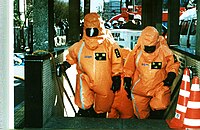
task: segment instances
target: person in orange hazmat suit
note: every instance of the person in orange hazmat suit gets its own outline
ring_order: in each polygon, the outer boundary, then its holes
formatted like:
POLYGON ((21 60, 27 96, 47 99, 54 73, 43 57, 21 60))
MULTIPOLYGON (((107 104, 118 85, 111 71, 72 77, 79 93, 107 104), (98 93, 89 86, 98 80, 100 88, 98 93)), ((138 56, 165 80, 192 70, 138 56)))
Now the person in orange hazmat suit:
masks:
POLYGON ((158 32, 155 28, 151 26, 147 26, 142 32, 135 47, 130 53, 125 63, 124 68, 124 75, 125 73, 124 82, 125 89, 130 97, 131 95, 133 105, 134 113, 138 119, 147 119, 150 115, 150 110, 165 110, 170 102, 170 88, 169 88, 172 84, 175 78, 178 73, 178 71, 180 64, 177 60, 173 53, 169 48, 164 40, 164 38, 160 37, 158 32))
MULTIPOLYGON (((128 98, 126 91, 123 86, 124 82, 124 76, 122 73, 121 78, 121 86, 119 91, 115 92, 115 94, 114 101, 112 105, 111 110, 109 113, 108 111, 107 118, 121 118, 123 119, 134 118, 134 114, 132 102, 130 98, 129 96, 128 98)), ((124 60, 125 61, 130 51, 130 49, 125 48, 121 48, 121 55, 124 60)))
MULTIPOLYGON (((132 118, 134 117, 133 108, 132 102, 131 102, 130 98, 127 97, 127 94, 123 86, 123 79, 124 77, 122 73, 121 78, 121 86, 119 91, 115 92, 114 102, 113 103, 111 109, 112 110, 108 112, 107 117, 108 118, 124 118, 122 119, 132 118)), ((123 64, 124 63, 127 57, 131 50, 128 48, 120 48, 121 56, 123 60, 123 64)), ((114 43, 115 41, 112 35, 110 30, 107 30, 107 36, 110 36, 110 39, 113 40, 114 43)))
POLYGON ((76 64, 77 66, 76 86, 75 95, 75 104, 80 108, 76 116, 80 117, 106 117, 107 112, 110 111, 114 98, 114 93, 120 89, 122 68, 123 67, 122 60, 120 52, 120 48, 118 44, 112 41, 106 34, 106 30, 104 26, 104 23, 101 17, 96 13, 90 13, 85 16, 84 21, 83 35, 82 39, 74 44, 68 48, 68 53, 66 56, 66 61, 59 65, 65 70, 71 66, 71 65, 76 64))

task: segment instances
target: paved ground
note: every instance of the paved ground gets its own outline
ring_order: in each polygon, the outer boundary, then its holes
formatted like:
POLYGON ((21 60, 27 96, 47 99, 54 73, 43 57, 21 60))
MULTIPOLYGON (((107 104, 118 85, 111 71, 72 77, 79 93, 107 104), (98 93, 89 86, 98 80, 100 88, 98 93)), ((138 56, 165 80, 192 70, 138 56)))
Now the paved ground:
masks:
POLYGON ((170 129, 165 121, 166 120, 158 120, 148 119, 144 120, 134 119, 111 119, 93 118, 83 118, 79 117, 73 118, 67 117, 69 118, 57 117, 53 117, 47 122, 44 128, 23 128, 26 130, 60 130, 71 129, 75 130, 88 129, 125 129, 144 130, 170 130, 170 129))

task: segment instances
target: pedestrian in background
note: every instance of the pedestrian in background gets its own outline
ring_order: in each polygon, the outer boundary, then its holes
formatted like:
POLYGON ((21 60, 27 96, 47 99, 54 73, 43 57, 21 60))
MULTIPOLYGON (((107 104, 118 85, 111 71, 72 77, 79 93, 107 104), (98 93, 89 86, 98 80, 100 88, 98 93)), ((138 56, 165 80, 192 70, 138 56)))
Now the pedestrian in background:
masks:
POLYGON ((129 14, 129 21, 125 23, 122 27, 124 29, 137 29, 137 27, 134 20, 134 14, 129 14))
POLYGON ((121 29, 123 26, 125 22, 125 19, 122 17, 121 16, 118 20, 118 27, 121 29))

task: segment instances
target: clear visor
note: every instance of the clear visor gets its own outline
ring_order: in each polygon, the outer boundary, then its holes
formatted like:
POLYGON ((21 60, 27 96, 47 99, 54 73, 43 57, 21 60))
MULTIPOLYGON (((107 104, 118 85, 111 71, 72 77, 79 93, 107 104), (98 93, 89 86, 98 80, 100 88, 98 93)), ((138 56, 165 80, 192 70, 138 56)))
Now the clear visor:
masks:
POLYGON ((89 37, 93 37, 98 36, 99 31, 98 30, 97 28, 86 28, 86 35, 89 37))

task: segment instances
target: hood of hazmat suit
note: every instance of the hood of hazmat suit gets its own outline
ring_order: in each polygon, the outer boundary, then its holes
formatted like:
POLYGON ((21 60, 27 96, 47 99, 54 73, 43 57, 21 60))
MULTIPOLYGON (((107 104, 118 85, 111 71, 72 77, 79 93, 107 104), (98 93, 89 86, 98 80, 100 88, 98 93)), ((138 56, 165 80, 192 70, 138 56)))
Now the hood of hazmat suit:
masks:
POLYGON ((104 23, 101 17, 96 13, 90 13, 86 15, 84 19, 83 37, 83 40, 88 48, 91 49, 95 49, 97 48, 99 44, 101 44, 106 36, 105 33, 106 35, 106 30, 104 26, 104 23))
POLYGON ((159 38, 159 34, 157 30, 155 30, 157 29, 151 26, 147 26, 142 32, 141 35, 138 40, 138 46, 139 44, 143 52, 142 53, 145 58, 146 56, 146 60, 149 62, 153 61, 154 58, 157 57, 158 54, 157 51, 158 53, 157 49, 158 49, 160 45, 159 38))

